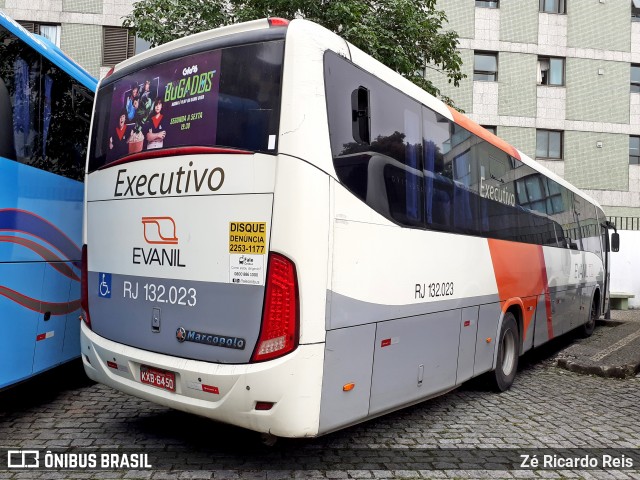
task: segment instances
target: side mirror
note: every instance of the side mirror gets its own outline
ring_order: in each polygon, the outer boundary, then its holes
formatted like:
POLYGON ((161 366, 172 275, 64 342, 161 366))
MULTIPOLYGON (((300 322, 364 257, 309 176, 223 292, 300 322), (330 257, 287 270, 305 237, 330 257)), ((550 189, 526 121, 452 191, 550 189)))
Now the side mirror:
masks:
POLYGON ((617 232, 615 232, 611 234, 611 251, 614 252, 618 252, 620 244, 619 235, 617 232))

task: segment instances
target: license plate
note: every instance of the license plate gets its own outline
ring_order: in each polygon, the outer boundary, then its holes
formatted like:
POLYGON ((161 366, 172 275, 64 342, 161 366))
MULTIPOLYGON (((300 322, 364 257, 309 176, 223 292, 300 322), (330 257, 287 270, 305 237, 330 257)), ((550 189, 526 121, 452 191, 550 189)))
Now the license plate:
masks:
POLYGON ((140 379, 142 383, 165 389, 171 391, 175 391, 175 373, 170 371, 160 370, 149 366, 141 365, 140 372, 140 379))

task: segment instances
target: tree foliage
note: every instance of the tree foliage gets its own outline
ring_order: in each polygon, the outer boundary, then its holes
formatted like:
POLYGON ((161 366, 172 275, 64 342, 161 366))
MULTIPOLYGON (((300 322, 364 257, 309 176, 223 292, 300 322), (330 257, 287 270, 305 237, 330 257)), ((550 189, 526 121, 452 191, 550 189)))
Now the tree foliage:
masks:
POLYGON ((191 34, 225 25, 266 17, 303 18, 316 22, 331 30, 426 90, 450 103, 450 99, 440 95, 439 89, 423 75, 426 68, 439 70, 456 87, 464 76, 460 70, 462 61, 456 47, 458 37, 455 32, 442 30, 447 18, 443 12, 436 9, 436 0, 139 0, 134 3, 132 13, 125 17, 122 25, 132 28, 137 36, 148 41, 154 46, 191 34))

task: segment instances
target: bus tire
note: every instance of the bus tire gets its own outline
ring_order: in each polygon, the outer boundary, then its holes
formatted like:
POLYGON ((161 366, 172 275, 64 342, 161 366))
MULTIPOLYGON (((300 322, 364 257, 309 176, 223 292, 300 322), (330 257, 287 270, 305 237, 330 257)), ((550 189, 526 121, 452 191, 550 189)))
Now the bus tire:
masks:
POLYGON ((513 383, 517 372, 519 353, 519 332, 515 316, 510 312, 505 313, 497 343, 498 350, 495 370, 491 372, 490 381, 491 386, 495 391, 500 392, 508 390, 513 383))
POLYGON ((579 328, 580 335, 584 338, 590 337, 593 334, 598 316, 598 306, 595 298, 593 299, 591 307, 588 321, 579 328))
POLYGON ((271 447, 275 446, 278 441, 278 437, 272 434, 268 433, 260 433, 260 442, 261 444, 267 447, 271 447))

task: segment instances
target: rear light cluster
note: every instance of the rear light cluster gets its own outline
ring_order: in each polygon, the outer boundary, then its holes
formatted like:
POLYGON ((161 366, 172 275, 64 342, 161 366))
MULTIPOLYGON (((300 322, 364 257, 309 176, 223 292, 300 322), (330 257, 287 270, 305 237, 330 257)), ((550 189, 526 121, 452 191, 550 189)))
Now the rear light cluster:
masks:
POLYGON ((255 410, 262 411, 266 411, 271 410, 274 404, 273 402, 258 401, 255 406, 255 410))
POLYGON ((269 26, 272 27, 284 27, 288 26, 289 22, 289 20, 278 17, 270 17, 269 19, 268 17, 269 26))
POLYGON ((86 244, 82 246, 81 273, 81 305, 82 313, 80 317, 86 324, 91 329, 91 324, 89 312, 88 299, 88 266, 87 259, 88 255, 87 250, 87 246, 86 244))
POLYGON ((281 255, 274 253, 270 253, 268 265, 265 298, 260 336, 252 357, 253 362, 264 361, 282 356, 294 350, 298 346, 299 324, 299 304, 297 281, 295 266, 292 261, 281 255))

